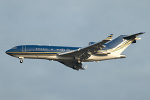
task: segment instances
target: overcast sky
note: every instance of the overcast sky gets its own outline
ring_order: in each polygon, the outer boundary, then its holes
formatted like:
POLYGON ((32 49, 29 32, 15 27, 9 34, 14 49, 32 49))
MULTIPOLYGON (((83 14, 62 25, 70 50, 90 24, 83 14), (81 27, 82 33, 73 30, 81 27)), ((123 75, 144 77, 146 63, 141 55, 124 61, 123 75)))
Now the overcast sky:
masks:
POLYGON ((149 62, 150 50, 149 40, 150 34, 150 0, 0 0, 0 71, 0 100, 94 100, 150 100, 150 60, 149 62), (19 59, 6 55, 5 51, 17 45, 30 44, 58 45, 67 46, 87 46, 89 41, 100 41, 105 38, 110 34, 114 34, 114 38, 120 35, 130 35, 139 32, 147 32, 139 37, 143 38, 135 44, 133 44, 122 53, 127 55, 127 59, 122 59, 103 61, 99 63, 93 62, 83 64, 88 64, 88 69, 83 71, 76 71, 65 66, 57 62, 51 62, 47 60, 39 60, 25 59, 23 64, 19 64, 19 59))

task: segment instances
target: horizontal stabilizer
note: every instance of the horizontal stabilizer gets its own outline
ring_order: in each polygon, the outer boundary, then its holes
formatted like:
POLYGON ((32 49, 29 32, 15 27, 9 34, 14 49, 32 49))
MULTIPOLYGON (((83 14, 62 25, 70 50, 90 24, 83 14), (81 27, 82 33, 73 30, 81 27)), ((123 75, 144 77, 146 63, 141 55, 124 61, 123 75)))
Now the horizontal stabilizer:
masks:
POLYGON ((140 35, 144 34, 146 32, 142 32, 138 33, 128 36, 123 37, 124 39, 128 39, 135 38, 140 35))

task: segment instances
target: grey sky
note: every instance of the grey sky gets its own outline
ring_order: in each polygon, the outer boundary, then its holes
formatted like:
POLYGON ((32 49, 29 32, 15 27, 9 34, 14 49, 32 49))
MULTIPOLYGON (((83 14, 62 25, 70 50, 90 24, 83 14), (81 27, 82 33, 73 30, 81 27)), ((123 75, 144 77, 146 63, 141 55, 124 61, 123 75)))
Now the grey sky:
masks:
POLYGON ((150 100, 150 65, 149 61, 150 51, 149 43, 150 31, 150 1, 148 0, 0 0, 0 42, 1 50, 0 56, 1 60, 0 67, 0 100, 93 100, 91 99, 100 100, 150 100), (127 57, 126 59, 122 59, 105 61, 101 61, 99 64, 95 63, 84 63, 88 65, 88 69, 84 71, 75 71, 57 62, 50 62, 46 60, 39 60, 25 59, 23 64, 20 64, 18 59, 9 56, 5 54, 5 51, 16 45, 29 44, 59 45, 70 46, 87 46, 89 41, 100 41, 105 38, 110 34, 114 34, 114 38, 120 35, 128 35, 139 32, 143 32, 147 32, 143 35, 139 37, 143 38, 135 44, 126 49, 124 53, 127 57))

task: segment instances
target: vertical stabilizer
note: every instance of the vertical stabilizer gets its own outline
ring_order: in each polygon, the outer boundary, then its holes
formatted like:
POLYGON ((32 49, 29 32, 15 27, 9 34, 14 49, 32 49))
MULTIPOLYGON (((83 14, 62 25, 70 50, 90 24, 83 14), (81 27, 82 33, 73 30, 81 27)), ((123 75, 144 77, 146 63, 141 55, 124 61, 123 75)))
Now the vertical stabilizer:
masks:
POLYGON ((106 43, 107 48, 109 48, 111 53, 116 54, 114 55, 119 55, 132 43, 136 43, 136 40, 140 40, 141 38, 136 37, 138 36, 144 33, 145 32, 141 32, 141 33, 134 34, 129 36, 122 35, 113 40, 107 44, 106 43))

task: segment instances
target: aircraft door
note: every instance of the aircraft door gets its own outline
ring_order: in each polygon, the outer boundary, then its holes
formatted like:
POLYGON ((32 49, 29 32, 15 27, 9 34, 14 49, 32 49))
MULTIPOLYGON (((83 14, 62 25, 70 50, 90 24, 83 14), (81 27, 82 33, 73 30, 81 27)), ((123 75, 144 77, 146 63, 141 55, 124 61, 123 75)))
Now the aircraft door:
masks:
POLYGON ((26 52, 26 46, 22 46, 22 52, 26 52))

